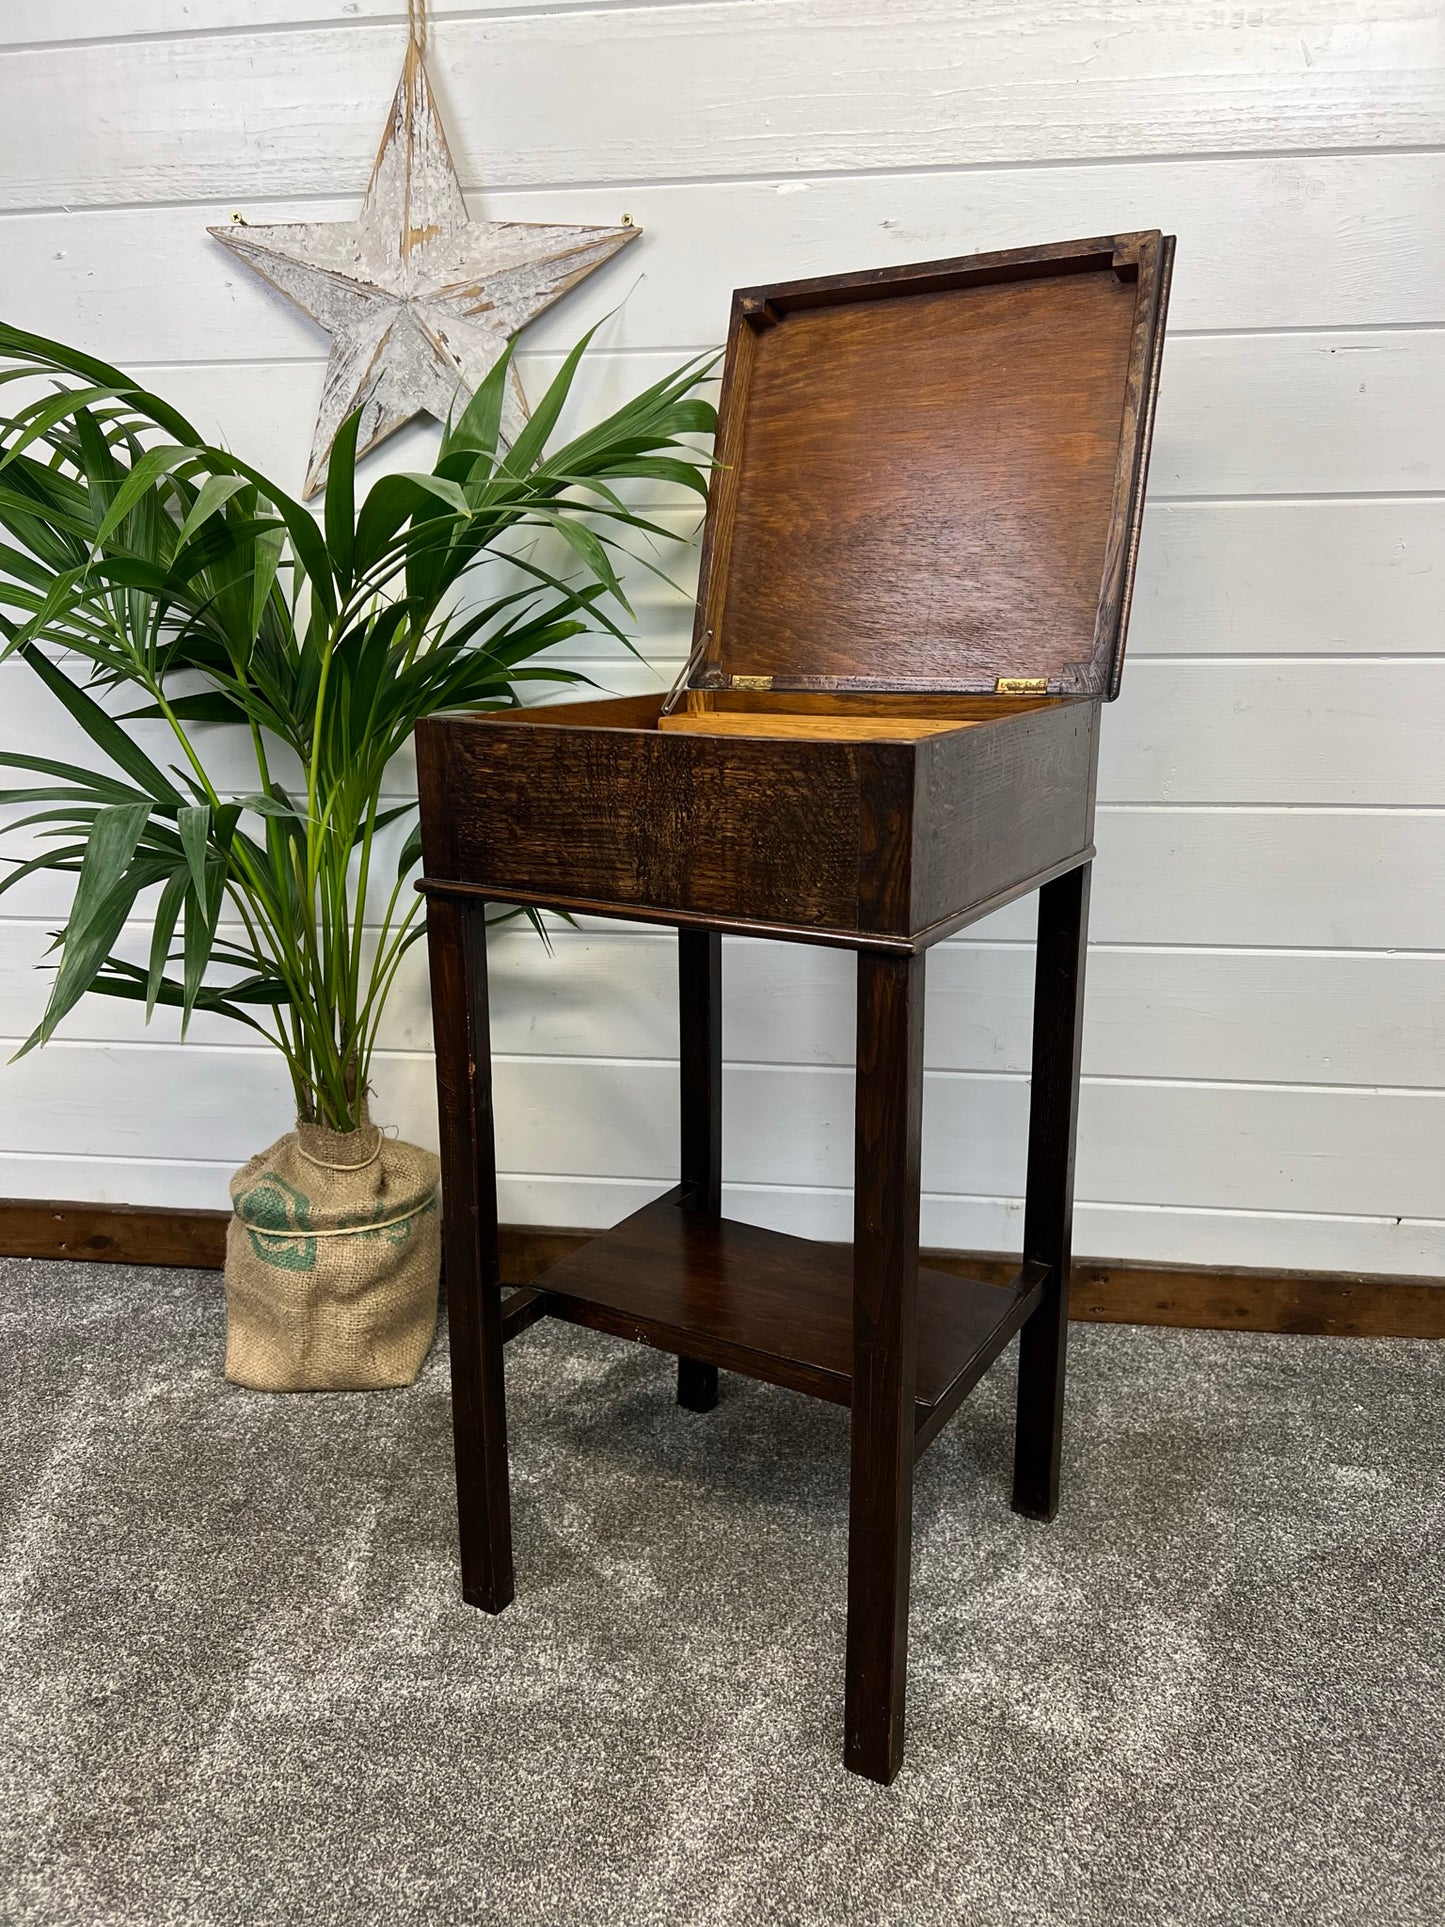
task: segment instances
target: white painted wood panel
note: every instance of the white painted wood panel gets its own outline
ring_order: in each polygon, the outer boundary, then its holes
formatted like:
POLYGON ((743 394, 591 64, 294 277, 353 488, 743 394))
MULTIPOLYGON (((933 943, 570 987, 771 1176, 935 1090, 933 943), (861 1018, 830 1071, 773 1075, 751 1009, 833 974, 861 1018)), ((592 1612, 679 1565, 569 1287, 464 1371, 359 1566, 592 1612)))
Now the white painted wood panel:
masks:
POLYGON ((1146 511, 1128 642, 1128 683, 1143 656, 1158 654, 1304 655, 1439 652, 1445 642, 1445 499, 1153 502, 1146 511))
MULTIPOLYGON (((1445 1083, 1445 1045, 1439 1020, 1445 1000, 1445 957, 1095 947, 1089 959, 1084 1069, 1096 1075, 1433 1087, 1445 1083)), ((492 938, 493 1038, 499 1052, 632 1057, 676 1056, 676 947, 666 936, 559 936, 549 958, 529 933, 492 938)), ((849 1066, 855 1049, 853 957, 802 946, 725 939, 725 1055, 732 1061, 849 1066)), ((929 953, 925 1061, 936 1069, 1028 1071, 1033 975, 1032 944, 975 944, 960 937, 929 953)), ((416 1012, 395 1042, 423 1043, 424 997, 407 994, 404 1006, 416 1012)))
POLYGON ((189 1210, 228 1208, 227 1180, 233 1167, 223 1161, 163 1160, 148 1155, 134 1158, 88 1158, 69 1153, 54 1153, 0 1150, 0 1197, 161 1206, 189 1210))
MULTIPOLYGON (((1249 809, 1104 808, 1098 815, 1094 928, 1116 941, 1138 943, 1228 943, 1316 948, 1445 949, 1445 812, 1378 810, 1364 812, 1249 809)), ((1009 912, 1014 930, 1028 925, 1021 906, 1009 912)))
MULTIPOLYGON (((1089 1075, 1430 1088, 1445 1084, 1445 955, 1164 949, 1097 945, 1091 948, 1084 1062, 1089 1075)), ((491 936, 492 1032, 495 1049, 507 1055, 676 1060, 677 1048, 675 940, 622 926, 579 934, 558 928, 551 954, 522 926, 491 936)), ((830 1067, 851 1065, 854 1048, 854 966, 851 954, 731 938, 725 942, 725 1053, 729 1061, 830 1067)), ((959 937, 929 953, 926 1060, 931 1069, 1028 1071, 1034 954, 1030 943, 974 943, 959 937)), ((0 922, 0 1006, 5 1054, 38 1023, 48 987, 45 925, 0 922)), ((92 996, 67 1018, 63 1035, 71 1041, 177 1041, 179 1015, 161 1009, 147 1031, 137 1006, 92 996)), ((425 958, 419 949, 404 964, 382 1030, 384 1048, 425 1051, 432 1045, 425 958)), ((243 1027, 201 1013, 191 1024, 191 1043, 231 1045, 249 1042, 243 1027)), ((149 929, 137 925, 124 948, 140 964, 148 955, 149 929)))
MULTIPOLYGON (((600 316, 625 299, 620 338, 638 346, 703 344, 720 336, 732 288, 792 276, 954 255, 1054 238, 1166 225, 1180 237, 1171 304, 1171 330, 1428 325, 1445 312, 1445 232, 1434 213, 1445 197, 1445 155, 1382 153, 917 172, 775 180, 498 190, 473 195, 473 213, 500 220, 615 223, 625 211, 643 230, 642 238, 528 333, 533 347, 571 345, 583 315, 600 316)), ((363 181, 347 199, 262 201, 240 186, 224 201, 201 205, 93 209, 0 217, 8 320, 54 331, 118 363, 314 355, 319 337, 308 320, 245 273, 204 231, 241 211, 252 223, 354 219, 363 181)))
MULTIPOLYGON (((143 34, 172 35, 258 30, 276 26, 335 24, 398 20, 398 0, 7 0, 0 16, 0 47, 114 39, 143 34)), ((449 15, 519 11, 516 0, 428 0, 428 17, 439 22, 449 15)), ((526 12, 536 15, 574 4, 577 0, 526 0, 526 12)), ((680 0, 629 0, 632 5, 678 4, 680 0)))
POLYGON ((1445 454, 1433 426, 1445 401, 1445 329, 1420 332, 1185 338, 1165 352, 1151 469, 1154 496, 1438 491, 1445 486, 1445 454))
MULTIPOLYGON (((1079 1195, 1100 1201, 1445 1216, 1445 1096, 1437 1092, 1367 1093, 1309 1088, 1129 1082, 1086 1082, 1081 1102, 1079 1195)), ((669 1178, 675 1164, 675 1073, 644 1066, 526 1060, 498 1065, 497 1108, 502 1164, 511 1171, 669 1178)), ((852 1181, 852 1073, 733 1067, 724 1076, 724 1157, 733 1182, 846 1186, 852 1181)), ((925 1081, 924 1188, 974 1194, 1016 1194, 1021 1187, 1028 1091, 1022 1078, 933 1074, 925 1081)))
MULTIPOLYGON (((1096 941, 1133 944, 1260 946, 1316 949, 1445 950, 1445 811, 1379 809, 1360 812, 1299 809, 1104 807, 1098 812, 1091 929, 1096 941)), ((989 939, 1032 940, 1034 908, 1022 900, 987 919, 974 930, 989 939)))
MULTIPOLYGON (((1445 1216, 1445 1093, 1122 1080, 1086 1082, 1082 1101, 1079 1194, 1099 1202, 1427 1217, 1445 1216)), ((14 1143, 14 1113, 0 1124, 0 1147, 55 1155, 188 1157, 203 1143, 212 1158, 237 1163, 288 1127, 288 1087, 278 1059, 264 1049, 56 1044, 9 1067, 10 1101, 31 1114, 21 1143, 14 1143)), ((671 1181, 676 1159, 676 1070, 660 1063, 503 1057, 495 1068, 500 1168, 513 1173, 671 1181)), ((724 1158, 733 1183, 845 1187, 852 1181, 852 1072, 733 1065, 724 1076, 724 1158)), ((1020 1076, 929 1073, 925 1097, 924 1186, 931 1192, 1015 1196, 1021 1187, 1028 1086, 1020 1076)), ((374 1067, 378 1111, 419 1142, 435 1143, 434 1073, 428 1056, 384 1056, 374 1067)))
MULTIPOLYGON (((1110 1204, 1081 1199, 1076 1203, 1074 1248, 1077 1255, 1164 1264, 1384 1274, 1435 1279, 1445 1273, 1445 1220, 1110 1204)), ((500 1211, 508 1222, 597 1227, 613 1224, 660 1192, 662 1184, 507 1176, 499 1186, 500 1211)), ((925 1193, 921 1217, 924 1247, 966 1251, 1017 1252, 1022 1239, 1022 1199, 925 1193)), ((846 1242, 852 1236, 851 1197, 845 1189, 811 1190, 724 1185, 724 1208, 732 1217, 795 1234, 846 1242)), ((101 1183, 115 1182, 105 1166, 75 1166, 75 1182, 86 1183, 98 1169, 101 1183)))
POLYGON ((1131 665, 1119 701, 1109 710, 1101 744, 1099 797, 1110 803, 1176 802, 1445 805, 1445 655, 1425 661, 1374 660, 1241 663, 1141 660, 1131 665))
MULTIPOLYGON (((642 223, 645 239, 531 333, 526 374, 535 391, 581 328, 626 296, 578 402, 580 421, 720 334, 732 285, 1156 222, 1180 234, 1180 257, 1125 697, 1105 718, 1078 1249, 1168 1262, 1445 1272, 1442 1130, 1445 819, 1440 732, 1445 544, 1445 231, 1439 223, 1445 61, 1435 0, 1272 0, 1245 10, 1214 1, 774 0, 626 6, 434 0, 434 74, 478 215, 642 223)), ((380 0, 11 0, 0 18, 0 312, 131 366, 283 479, 300 480, 326 344, 207 242, 200 229, 240 206, 255 219, 354 212, 402 52, 401 8, 380 0)), ((548 960, 523 932, 494 939, 508 1217, 604 1224, 672 1178, 675 1082, 671 939, 592 919, 548 960)), ((285 1075, 205 1019, 185 1050, 140 1031, 135 1010, 95 999, 72 1019, 72 1042, 0 1073, 0 1192, 220 1204, 228 1169, 287 1124, 285 1075)), ((729 1209, 801 1232, 847 1236, 851 962, 816 950, 728 943, 729 1209)), ((1033 906, 1016 904, 931 960, 928 1241, 970 1248, 1017 1243, 1033 906)), ((378 1106, 420 1136, 433 1128, 424 984, 418 955, 390 1019, 378 1106)), ((638 603, 647 668, 583 638, 565 656, 619 690, 670 680, 690 628, 685 599, 643 582, 638 603)), ((64 896, 40 884, 0 901, 0 1030, 22 1030, 44 988, 29 969, 64 896)), ((65 735, 9 672, 0 671, 0 737, 64 753, 65 735)), ((420 427, 395 440, 369 472, 428 462, 435 431, 420 427)))
MULTIPOLYGON (((1209 0, 917 0, 734 0, 721 4, 556 13, 452 20, 434 36, 431 66, 464 180, 509 183, 810 172, 986 162, 1438 144, 1445 129, 1445 68, 1439 57, 1439 11, 1429 0, 1263 0, 1248 9, 1209 0)), ((133 40, 16 50, 4 56, 12 108, 0 125, 2 204, 19 207, 225 197, 244 184, 251 195, 351 192, 370 166, 380 118, 368 109, 389 97, 405 40, 394 24, 133 40), (124 112, 95 116, 100 98, 124 104, 124 112)))

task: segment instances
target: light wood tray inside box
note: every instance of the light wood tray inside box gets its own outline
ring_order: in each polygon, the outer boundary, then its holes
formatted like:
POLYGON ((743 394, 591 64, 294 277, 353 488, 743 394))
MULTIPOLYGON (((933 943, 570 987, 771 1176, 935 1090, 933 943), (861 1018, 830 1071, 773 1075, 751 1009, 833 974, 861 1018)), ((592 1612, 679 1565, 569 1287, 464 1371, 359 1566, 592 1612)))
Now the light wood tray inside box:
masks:
POLYGON ((857 716, 700 710, 664 716, 657 723, 660 730, 715 736, 819 739, 853 741, 910 741, 975 726, 973 720, 895 716, 857 716))

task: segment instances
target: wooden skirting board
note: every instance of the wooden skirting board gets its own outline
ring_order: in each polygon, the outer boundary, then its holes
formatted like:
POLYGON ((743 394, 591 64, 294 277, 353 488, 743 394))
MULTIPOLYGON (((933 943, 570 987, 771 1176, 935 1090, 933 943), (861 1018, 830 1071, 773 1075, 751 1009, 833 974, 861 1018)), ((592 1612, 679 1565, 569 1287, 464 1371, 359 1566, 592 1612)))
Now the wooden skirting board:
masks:
MULTIPOLYGON (((1212 1269, 1079 1259, 1073 1267, 1072 1317, 1088 1321, 1342 1336, 1445 1337, 1445 1281, 1348 1274, 1212 1269)), ((0 1256, 79 1260, 217 1269, 223 1264, 227 1212, 29 1200, 0 1200, 0 1256)), ((510 1225, 502 1231, 502 1263, 507 1284, 524 1284, 594 1235, 586 1231, 510 1225)), ((930 1267, 1001 1284, 1016 1274, 1017 1259, 932 1250, 924 1255, 930 1267)))

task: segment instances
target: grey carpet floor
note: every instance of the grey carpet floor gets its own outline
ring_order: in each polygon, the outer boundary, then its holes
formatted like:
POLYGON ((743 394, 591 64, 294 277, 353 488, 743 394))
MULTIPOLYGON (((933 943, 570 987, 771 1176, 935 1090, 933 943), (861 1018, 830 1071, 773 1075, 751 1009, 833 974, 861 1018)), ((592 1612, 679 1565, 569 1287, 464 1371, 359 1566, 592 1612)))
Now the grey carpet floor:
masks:
POLYGON ((918 1478, 909 1764, 887 1792, 844 1774, 839 1761, 845 1531, 845 1412, 731 1377, 713 1415, 678 1411, 667 1359, 591 1334, 540 1325, 510 1349, 519 1599, 495 1621, 458 1603, 442 1348, 415 1389, 387 1395, 263 1397, 219 1379, 223 1310, 214 1274, 0 1262, 0 1915, 7 1925, 433 1923, 931 1927, 1112 1923, 1436 1927, 1445 1917, 1440 1419, 1445 1346, 1076 1326, 1065 1508, 1052 1528, 1016 1520, 1006 1503, 1011 1368, 1003 1361, 924 1460, 918 1478))

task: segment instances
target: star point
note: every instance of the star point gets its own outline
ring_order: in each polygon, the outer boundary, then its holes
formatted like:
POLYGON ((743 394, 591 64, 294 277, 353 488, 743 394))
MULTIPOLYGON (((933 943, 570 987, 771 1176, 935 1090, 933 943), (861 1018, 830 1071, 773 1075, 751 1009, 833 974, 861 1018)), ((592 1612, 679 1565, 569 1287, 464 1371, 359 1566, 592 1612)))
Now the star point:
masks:
MULTIPOLYGON (((639 228, 471 221, 419 48, 412 39, 359 217, 355 221, 212 227, 209 232, 271 286, 333 336, 303 494, 308 500, 321 489, 335 434, 350 413, 362 409, 357 454, 365 453, 421 412, 443 420, 459 399, 469 398, 523 326, 641 233, 639 228)), ((511 440, 526 419, 526 402, 514 369, 503 414, 503 435, 511 440)))

